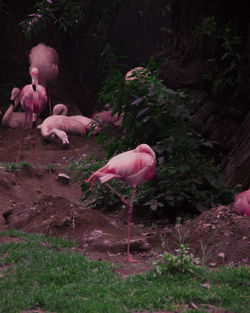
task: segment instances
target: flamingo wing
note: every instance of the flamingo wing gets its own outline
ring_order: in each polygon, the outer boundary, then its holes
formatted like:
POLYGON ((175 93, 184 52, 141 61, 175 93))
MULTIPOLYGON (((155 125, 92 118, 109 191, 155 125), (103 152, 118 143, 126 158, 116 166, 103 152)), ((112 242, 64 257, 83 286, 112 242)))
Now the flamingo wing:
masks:
MULTIPOLYGON (((146 152, 139 152, 137 149, 129 151, 120 154, 114 157, 103 167, 95 172, 88 178, 87 182, 90 182, 93 178, 99 179, 101 183, 106 182, 111 179, 119 179, 131 185, 136 185, 140 183, 144 180, 152 179, 154 174, 155 161, 154 157, 150 154, 146 152)), ((92 187, 94 181, 91 186, 92 187)))

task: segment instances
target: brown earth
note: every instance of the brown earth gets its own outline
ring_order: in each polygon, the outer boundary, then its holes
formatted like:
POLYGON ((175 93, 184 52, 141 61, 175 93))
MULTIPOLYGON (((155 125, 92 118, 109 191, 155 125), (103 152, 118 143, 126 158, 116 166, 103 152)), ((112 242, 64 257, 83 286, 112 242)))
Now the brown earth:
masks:
MULTIPOLYGON (((152 261, 165 251, 172 251, 178 247, 177 243, 181 238, 190 245, 190 249, 208 266, 215 268, 220 265, 249 265, 250 221, 249 217, 237 215, 230 206, 218 206, 203 213, 195 219, 187 221, 181 225, 179 233, 175 226, 163 221, 154 221, 154 225, 150 225, 147 220, 137 217, 135 212, 132 218, 131 241, 131 251, 137 262, 130 263, 126 262, 127 232, 127 210, 121 206, 112 212, 98 211, 85 206, 81 200, 83 195, 79 184, 57 179, 59 173, 67 174, 67 165, 79 160, 90 154, 101 157, 105 154, 96 143, 94 138, 75 136, 70 136, 70 146, 66 151, 57 139, 46 141, 38 133, 36 139, 36 145, 32 154, 32 143, 31 130, 25 130, 24 142, 20 160, 30 162, 31 167, 11 172, 7 172, 3 166, 0 167, 0 230, 17 229, 35 233, 42 233, 46 235, 61 236, 76 240, 78 245, 75 250, 82 253, 91 259, 110 261, 120 264, 118 271, 120 275, 125 276, 146 271, 152 269, 152 261)), ((16 159, 21 129, 0 129, 0 163, 14 163, 16 159)), ((0 243, 5 239, 1 238, 0 243)))

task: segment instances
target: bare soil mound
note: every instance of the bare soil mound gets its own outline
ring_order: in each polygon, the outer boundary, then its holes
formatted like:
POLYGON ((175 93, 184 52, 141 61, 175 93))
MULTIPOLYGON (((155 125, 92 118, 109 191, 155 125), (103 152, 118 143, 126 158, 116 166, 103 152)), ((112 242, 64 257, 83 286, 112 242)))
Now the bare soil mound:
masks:
MULTIPOLYGON (((83 196, 80 185, 58 179, 58 173, 66 173, 67 165, 82 158, 89 153, 100 157, 104 156, 104 151, 97 145, 94 137, 69 136, 71 146, 65 151, 57 138, 52 141, 45 141, 37 132, 35 149, 32 153, 32 134, 30 130, 25 130, 24 142, 20 160, 30 162, 31 167, 11 172, 7 172, 4 167, 0 167, 0 231, 14 228, 34 233, 42 233, 46 235, 61 236, 76 240, 78 244, 77 250, 92 259, 111 261, 121 263, 119 274, 124 275, 139 273, 152 268, 152 261, 160 252, 173 250, 178 247, 177 243, 181 235, 190 246, 196 257, 200 257, 204 263, 213 267, 224 264, 237 265, 241 264, 248 265, 250 252, 249 246, 250 240, 250 219, 236 214, 230 206, 213 208, 203 213, 199 217, 185 222, 178 233, 175 226, 161 221, 155 221, 156 227, 145 226, 148 222, 135 214, 132 218, 131 241, 131 252, 138 261, 134 263, 127 263, 125 258, 127 243, 127 212, 126 208, 121 209, 122 206, 111 212, 94 210, 84 206, 81 200, 83 196), (51 171, 51 165, 55 165, 55 169, 51 171)), ((20 129, 0 129, 0 163, 14 163, 16 159, 21 131, 20 129)))

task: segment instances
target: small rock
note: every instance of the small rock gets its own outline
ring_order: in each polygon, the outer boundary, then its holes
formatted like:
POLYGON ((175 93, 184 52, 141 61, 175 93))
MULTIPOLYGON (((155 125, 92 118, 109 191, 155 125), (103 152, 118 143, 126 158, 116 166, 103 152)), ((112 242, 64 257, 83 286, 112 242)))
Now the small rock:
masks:
POLYGON ((57 180, 62 183, 67 184, 69 183, 70 179, 71 178, 67 175, 63 173, 59 173, 57 177, 57 180))

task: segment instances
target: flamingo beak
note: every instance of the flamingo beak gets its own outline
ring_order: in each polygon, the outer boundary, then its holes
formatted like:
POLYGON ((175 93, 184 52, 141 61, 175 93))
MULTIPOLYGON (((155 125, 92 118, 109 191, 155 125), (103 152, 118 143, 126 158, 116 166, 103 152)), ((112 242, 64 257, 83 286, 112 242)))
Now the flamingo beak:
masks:
POLYGON ((36 85, 34 84, 32 84, 32 87, 35 92, 36 92, 36 85))

